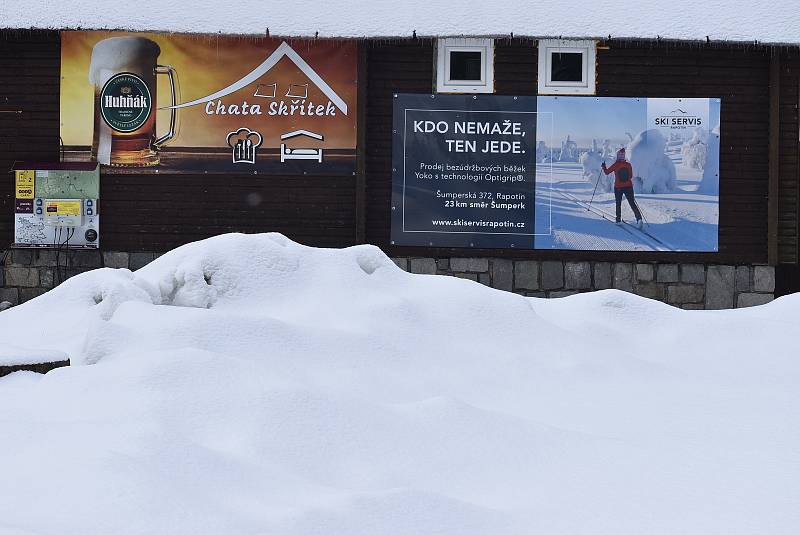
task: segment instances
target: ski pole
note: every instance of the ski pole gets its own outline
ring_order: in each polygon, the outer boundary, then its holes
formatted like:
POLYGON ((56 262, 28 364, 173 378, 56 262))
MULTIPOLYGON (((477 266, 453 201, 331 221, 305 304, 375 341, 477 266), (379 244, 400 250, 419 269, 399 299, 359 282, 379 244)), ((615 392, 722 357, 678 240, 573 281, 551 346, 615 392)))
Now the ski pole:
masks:
POLYGON ((600 176, 600 172, 598 172, 598 175, 593 193, 589 204, 587 208, 587 211, 589 211, 589 207, 590 207, 593 201, 599 182, 600 176))
POLYGON ((649 223, 646 218, 643 212, 638 204, 638 202, 634 196, 634 203, 639 211, 645 224, 647 224, 649 227, 649 223))

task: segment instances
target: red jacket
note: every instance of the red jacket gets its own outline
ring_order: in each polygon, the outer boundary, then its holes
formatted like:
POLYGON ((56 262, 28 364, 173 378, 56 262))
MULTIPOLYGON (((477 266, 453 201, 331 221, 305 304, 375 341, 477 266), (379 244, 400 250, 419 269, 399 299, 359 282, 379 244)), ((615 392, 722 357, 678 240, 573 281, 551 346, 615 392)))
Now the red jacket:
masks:
POLYGON ((617 189, 628 187, 632 187, 633 170, 631 164, 625 160, 616 160, 612 166, 607 168, 603 162, 602 167, 603 172, 607 175, 613 172, 615 173, 615 179, 614 188, 617 189), (620 171, 622 168, 627 169, 628 180, 626 181, 621 180, 620 171))

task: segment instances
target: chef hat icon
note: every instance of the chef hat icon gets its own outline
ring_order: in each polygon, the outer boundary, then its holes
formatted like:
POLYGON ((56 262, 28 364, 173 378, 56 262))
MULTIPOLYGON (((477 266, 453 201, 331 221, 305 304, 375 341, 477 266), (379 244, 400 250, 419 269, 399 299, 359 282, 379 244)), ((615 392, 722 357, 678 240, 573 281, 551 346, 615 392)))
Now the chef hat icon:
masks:
POLYGON ((232 149, 232 155, 233 163, 246 163, 255 164, 256 150, 262 143, 262 137, 260 133, 253 131, 248 128, 242 127, 235 131, 229 133, 227 137, 227 143, 232 149))
POLYGON ((250 146, 256 148, 260 146, 262 142, 262 137, 259 132, 253 131, 246 127, 242 127, 235 131, 231 132, 227 135, 227 143, 232 149, 241 142, 246 145, 247 139, 251 142, 250 146))

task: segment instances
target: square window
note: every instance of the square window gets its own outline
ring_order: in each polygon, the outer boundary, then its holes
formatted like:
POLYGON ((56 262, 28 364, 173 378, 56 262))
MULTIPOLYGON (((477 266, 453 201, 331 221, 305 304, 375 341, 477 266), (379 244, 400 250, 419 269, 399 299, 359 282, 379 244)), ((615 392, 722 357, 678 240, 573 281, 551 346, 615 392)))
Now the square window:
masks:
POLYGON ((487 39, 459 38, 438 39, 437 46, 436 79, 436 91, 446 93, 493 93, 493 65, 494 55, 493 40, 487 39))
POLYGON ((480 81, 482 78, 482 53, 477 51, 450 51, 449 76, 450 80, 455 81, 480 81))
POLYGON ((585 95, 595 94, 595 77, 596 45, 595 41, 563 40, 540 40, 538 45, 539 53, 538 76, 538 94, 562 94, 585 95))
POLYGON ((554 82, 583 82, 583 62, 584 54, 579 52, 551 52, 551 74, 550 79, 554 82))

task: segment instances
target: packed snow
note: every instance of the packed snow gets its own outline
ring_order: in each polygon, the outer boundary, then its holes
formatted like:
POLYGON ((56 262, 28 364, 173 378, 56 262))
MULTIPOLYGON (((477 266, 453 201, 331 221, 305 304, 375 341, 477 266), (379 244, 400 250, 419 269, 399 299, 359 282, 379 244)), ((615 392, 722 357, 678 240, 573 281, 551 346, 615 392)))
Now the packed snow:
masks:
POLYGON ((56 8, 50 0, 6 0, 0 4, 0 28, 113 29, 199 33, 289 36, 354 37, 461 36, 524 36, 549 38, 630 38, 728 41, 799 44, 800 12, 793 3, 784 1, 755 3, 749 0, 673 0, 667 5, 661 0, 643 0, 620 2, 597 0, 591 2, 565 3, 560 0, 473 2, 466 3, 449 0, 407 0, 401 4, 388 0, 330 0, 326 1, 296 0, 290 4, 273 0, 239 0, 232 2, 217 0, 196 0, 192 3, 149 0, 111 3, 99 0, 61 0, 56 8))
POLYGON ((790 534, 800 525, 800 395, 800 361, 795 350, 800 298, 789 296, 750 310, 685 311, 615 290, 550 300, 523 297, 457 278, 406 274, 374 246, 360 246, 339 250, 308 248, 277 234, 220 236, 178 248, 138 271, 103 269, 76 276, 40 298, 0 313, 0 339, 5 344, 68 355, 74 365, 39 375, 22 371, 0 379, 0 532, 16 534, 455 534, 790 534))

